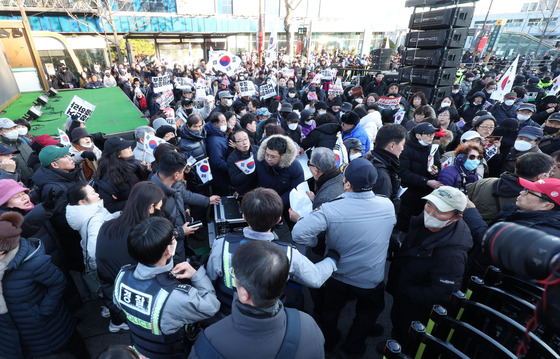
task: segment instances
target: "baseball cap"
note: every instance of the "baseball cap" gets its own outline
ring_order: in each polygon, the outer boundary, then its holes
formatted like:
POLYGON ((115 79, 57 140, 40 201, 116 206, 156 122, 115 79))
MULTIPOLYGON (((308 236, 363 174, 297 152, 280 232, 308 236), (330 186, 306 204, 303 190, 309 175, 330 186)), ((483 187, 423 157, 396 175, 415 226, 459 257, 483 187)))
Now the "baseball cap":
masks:
POLYGON ((220 91, 219 94, 218 93, 220 99, 227 98, 233 98, 233 95, 228 91, 220 91))
POLYGON ((518 137, 526 137, 533 140, 538 140, 542 138, 543 136, 543 131, 540 127, 532 126, 526 126, 520 130, 518 134, 518 137))
POLYGON ((16 126, 16 125, 13 121, 8 118, 0 118, 0 128, 12 128, 16 126))
POLYGON ((560 113, 559 113, 555 112, 557 113, 552 113, 548 118, 547 120, 556 121, 560 121, 560 113))
POLYGON ((510 92, 506 94, 505 93, 504 99, 513 99, 517 98, 517 94, 514 92, 510 92))
POLYGON ((554 203, 560 205, 560 179, 553 178, 549 178, 541 179, 537 181, 533 182, 526 180, 522 178, 518 178, 518 181, 521 186, 529 190, 547 195, 554 203))
POLYGON ((481 140, 485 139, 476 131, 467 131, 460 137, 461 142, 463 142, 471 140, 478 138, 481 140))
POLYGON ((290 103, 286 102, 283 102, 281 106, 280 112, 291 112, 293 111, 293 107, 290 103))
POLYGON ((346 179, 352 186, 354 192, 363 192, 372 190, 378 176, 377 171, 371 162, 365 159, 361 158, 357 158, 349 163, 343 170, 343 174, 346 179))
POLYGON ((417 134, 429 134, 434 133, 437 131, 436 130, 432 124, 426 122, 422 122, 424 123, 421 123, 415 127, 414 128, 414 133, 417 134))
POLYGON ((120 137, 112 137, 108 139, 107 139, 104 145, 104 147, 103 154, 107 155, 107 156, 118 151, 125 149, 132 146, 134 143, 134 141, 127 141, 124 139, 120 137))
POLYGON ((352 104, 348 102, 343 102, 342 106, 340 107, 340 111, 347 112, 352 111, 352 104))
POLYGON ((467 203, 467 199, 465 195, 458 189, 450 186, 441 186, 428 195, 421 198, 429 201, 435 205, 439 211, 443 212, 458 211, 464 211, 466 207, 467 203))
POLYGON ((38 157, 42 166, 47 167, 53 162, 57 159, 62 157, 68 154, 70 148, 69 146, 61 147, 50 145, 43 148, 40 152, 38 157))
POLYGON ((182 92, 183 94, 192 93, 192 88, 190 86, 186 86, 186 87, 182 89, 182 92))
POLYGON ((347 150, 353 149, 356 150, 364 150, 364 148, 360 140, 356 138, 346 138, 343 143, 347 150))
POLYGON ((12 149, 2 144, 0 144, 0 155, 7 155, 17 153, 21 152, 20 151, 16 149, 12 149))
POLYGON ((60 142, 51 137, 50 135, 46 134, 35 137, 32 141, 31 144, 38 143, 41 147, 45 147, 51 145, 56 145, 60 142))
POLYGON ((541 81, 540 80, 538 77, 534 76, 535 77, 530 77, 528 82, 533 84, 537 84, 541 81))
POLYGON ((536 112, 536 106, 532 104, 526 103, 522 103, 517 110, 517 111, 524 110, 529 110, 533 112, 533 113, 536 112))

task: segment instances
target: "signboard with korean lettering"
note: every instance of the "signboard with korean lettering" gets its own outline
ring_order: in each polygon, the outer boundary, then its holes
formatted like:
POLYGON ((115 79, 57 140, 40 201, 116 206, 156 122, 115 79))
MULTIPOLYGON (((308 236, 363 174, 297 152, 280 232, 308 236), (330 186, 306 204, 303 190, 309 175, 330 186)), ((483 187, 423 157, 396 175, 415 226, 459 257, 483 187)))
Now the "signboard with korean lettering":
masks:
POLYGON ((259 92, 261 99, 267 99, 276 96, 276 92, 275 87, 271 84, 268 83, 261 86, 260 85, 259 92))
POLYGON ((69 116, 78 116, 78 120, 83 122, 87 121, 95 109, 96 106, 86 101, 75 95, 64 113, 69 116))
POLYGON ((240 81, 239 84, 239 88, 240 96, 252 96, 255 94, 256 90, 254 85, 252 81, 240 81))
POLYGON ((152 77, 152 81, 153 87, 155 93, 159 93, 168 90, 172 90, 172 86, 170 80, 169 75, 164 75, 166 76, 156 77, 152 77))
POLYGON ((401 97, 402 96, 394 97, 389 97, 381 96, 377 101, 377 105, 382 109, 395 109, 398 104, 400 103, 401 97))

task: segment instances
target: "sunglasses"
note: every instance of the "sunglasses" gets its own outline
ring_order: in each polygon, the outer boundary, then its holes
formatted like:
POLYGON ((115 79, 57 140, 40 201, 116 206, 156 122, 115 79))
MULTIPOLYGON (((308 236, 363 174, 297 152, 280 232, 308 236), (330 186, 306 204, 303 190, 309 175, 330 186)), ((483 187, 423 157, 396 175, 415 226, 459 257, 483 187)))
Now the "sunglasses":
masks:
POLYGON ((482 160, 483 158, 483 156, 481 155, 469 155, 468 158, 470 160, 476 160, 474 159, 482 160))

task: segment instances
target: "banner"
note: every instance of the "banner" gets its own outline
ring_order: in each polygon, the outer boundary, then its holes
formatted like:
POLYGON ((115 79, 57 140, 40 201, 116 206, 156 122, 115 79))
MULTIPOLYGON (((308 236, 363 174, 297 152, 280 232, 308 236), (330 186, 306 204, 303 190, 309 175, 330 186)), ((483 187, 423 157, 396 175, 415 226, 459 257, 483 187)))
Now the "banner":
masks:
POLYGON ((336 69, 324 69, 326 70, 321 70, 319 74, 321 75, 321 79, 324 80, 333 80, 336 75, 337 71, 336 69))
POLYGON ((63 131, 59 129, 58 128, 59 136, 59 141, 62 145, 66 146, 71 144, 70 140, 67 134, 63 131))
POLYGON ((401 96, 395 97, 388 97, 382 96, 378 98, 377 104, 380 109, 389 109, 394 110, 396 107, 400 102, 402 97, 401 96))
POLYGON ((152 84, 154 92, 157 93, 163 92, 167 90, 172 90, 173 88, 172 84, 171 83, 169 75, 163 75, 165 76, 157 77, 152 77, 152 84))
POLYGON ((254 83, 251 81, 240 81, 239 84, 239 89, 240 95, 241 97, 246 96, 252 96, 254 95, 256 91, 254 83))
POLYGON ((496 90, 491 94, 490 98, 495 100, 502 101, 505 95, 511 91, 516 74, 518 64, 519 54, 501 78, 497 84, 496 90))
POLYGON ((96 106, 86 101, 75 95, 72 99, 65 112, 66 115, 71 116, 78 116, 78 120, 84 122, 88 120, 94 110, 95 110, 96 106))
POLYGON ((182 77, 178 77, 175 79, 175 83, 177 84, 176 88, 181 89, 183 89, 192 86, 192 80, 182 77))
POLYGON ((274 29, 270 34, 267 50, 266 54, 265 63, 267 65, 277 60, 277 52, 278 42, 276 29, 274 29))
POLYGON ((247 175, 252 174, 255 170, 255 163, 252 152, 249 157, 248 159, 235 162, 235 164, 243 173, 247 175))
POLYGON ((271 84, 267 83, 261 86, 260 86, 259 90, 260 98, 263 99, 267 99, 276 96, 276 92, 275 87, 271 84))
POLYGON ((213 179, 211 172, 210 166, 208 161, 208 157, 195 164, 196 170, 197 173, 203 184, 213 179))
POLYGON ((287 68, 283 68, 281 71, 284 77, 291 78, 295 77, 294 76, 294 71, 293 67, 292 69, 287 68))
POLYGON ((220 51, 215 53, 212 60, 211 65, 214 70, 224 72, 229 76, 233 76, 236 70, 240 67, 241 59, 237 56, 235 56, 231 53, 227 51, 220 51))
POLYGON ((162 143, 165 143, 166 141, 158 137, 147 132, 145 132, 144 139, 144 148, 146 152, 153 155, 153 152, 158 145, 162 143))

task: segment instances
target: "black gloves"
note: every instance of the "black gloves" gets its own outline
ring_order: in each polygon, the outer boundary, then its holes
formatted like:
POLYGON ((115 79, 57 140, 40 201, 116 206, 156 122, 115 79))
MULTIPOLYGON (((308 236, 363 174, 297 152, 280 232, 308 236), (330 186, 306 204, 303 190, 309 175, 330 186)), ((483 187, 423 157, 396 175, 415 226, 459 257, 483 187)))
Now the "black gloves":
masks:
POLYGON ((57 192, 56 193, 54 188, 52 188, 47 195, 44 201, 43 202, 43 208, 48 211, 52 211, 54 210, 59 199, 62 193, 63 192, 57 192))
POLYGON ((328 250, 325 257, 331 258, 332 259, 333 259, 337 264, 340 259, 340 254, 335 250, 331 248, 331 249, 328 250))
POLYGON ((81 153, 81 157, 85 159, 87 159, 91 161, 96 161, 97 159, 97 157, 94 152, 90 151, 84 151, 81 153))

